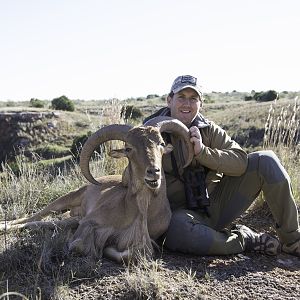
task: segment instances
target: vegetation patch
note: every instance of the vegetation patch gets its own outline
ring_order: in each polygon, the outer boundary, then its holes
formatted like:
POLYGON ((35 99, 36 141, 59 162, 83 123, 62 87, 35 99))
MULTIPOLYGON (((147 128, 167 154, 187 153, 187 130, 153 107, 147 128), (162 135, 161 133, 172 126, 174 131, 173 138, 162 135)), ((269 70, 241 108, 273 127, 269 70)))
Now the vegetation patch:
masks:
POLYGON ((68 111, 73 111, 75 110, 75 106, 73 102, 65 96, 61 96, 61 97, 56 98, 52 100, 51 105, 52 103, 52 108, 54 109, 68 111))
POLYGON ((70 149, 64 146, 53 144, 46 144, 45 146, 39 147, 33 150, 36 154, 45 159, 50 159, 62 157, 69 155, 70 155, 70 149))

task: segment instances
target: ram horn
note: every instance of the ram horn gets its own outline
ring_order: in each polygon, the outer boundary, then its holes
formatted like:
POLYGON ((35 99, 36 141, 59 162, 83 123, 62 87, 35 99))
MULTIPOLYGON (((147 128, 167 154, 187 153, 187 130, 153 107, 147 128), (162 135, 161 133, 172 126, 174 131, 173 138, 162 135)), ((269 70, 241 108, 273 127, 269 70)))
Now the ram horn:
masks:
POLYGON ((159 116, 151 119, 147 121, 144 125, 145 126, 152 126, 157 127, 159 128, 161 133, 164 132, 170 133, 175 135, 181 138, 184 143, 185 147, 186 147, 187 157, 184 165, 183 168, 187 167, 191 162, 194 156, 194 152, 193 145, 190 141, 190 136, 189 129, 182 122, 177 119, 171 117, 165 116, 159 116))
POLYGON ((89 164, 92 155, 95 149, 105 142, 113 140, 118 140, 126 142, 126 138, 128 131, 133 127, 129 125, 117 124, 112 124, 114 125, 109 125, 101 128, 90 136, 83 146, 80 156, 80 167, 83 174, 88 181, 94 184, 100 184, 92 175, 90 171, 89 164))

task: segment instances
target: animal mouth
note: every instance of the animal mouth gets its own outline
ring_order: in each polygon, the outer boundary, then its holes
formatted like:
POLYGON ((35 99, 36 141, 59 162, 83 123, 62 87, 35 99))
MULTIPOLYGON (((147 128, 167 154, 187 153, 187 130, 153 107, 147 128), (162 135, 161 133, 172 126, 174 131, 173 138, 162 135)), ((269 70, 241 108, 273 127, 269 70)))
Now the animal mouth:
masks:
POLYGON ((160 181, 158 180, 150 180, 145 178, 145 181, 148 186, 153 189, 155 189, 159 187, 160 183, 160 181))

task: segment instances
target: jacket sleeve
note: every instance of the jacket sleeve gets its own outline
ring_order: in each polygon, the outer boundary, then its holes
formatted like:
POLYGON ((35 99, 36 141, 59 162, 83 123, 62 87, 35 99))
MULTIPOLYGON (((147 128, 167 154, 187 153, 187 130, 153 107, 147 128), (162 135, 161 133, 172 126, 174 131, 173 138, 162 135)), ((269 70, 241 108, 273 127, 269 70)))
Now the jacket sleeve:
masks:
POLYGON ((203 142, 203 146, 201 151, 195 158, 197 162, 206 167, 219 173, 231 176, 239 176, 243 174, 246 170, 248 162, 247 153, 234 141, 231 138, 222 128, 212 122, 211 121, 209 126, 200 130, 202 137, 203 142))

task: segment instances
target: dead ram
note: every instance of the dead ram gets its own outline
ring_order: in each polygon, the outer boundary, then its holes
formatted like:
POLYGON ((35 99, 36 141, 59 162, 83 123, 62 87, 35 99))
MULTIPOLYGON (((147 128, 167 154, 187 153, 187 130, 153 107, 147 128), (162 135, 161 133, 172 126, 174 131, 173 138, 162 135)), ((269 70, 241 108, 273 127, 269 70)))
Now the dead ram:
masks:
POLYGON ((166 192, 165 176, 162 167, 162 159, 163 155, 172 151, 172 144, 165 145, 161 133, 168 132, 180 137, 188 149, 186 162, 187 166, 193 157, 192 146, 190 142, 188 129, 180 121, 166 117, 158 117, 151 120, 144 126, 133 127, 129 125, 109 125, 100 129, 91 136, 83 146, 80 159, 80 165, 83 175, 93 184, 88 184, 57 199, 40 211, 30 217, 7 222, 1 222, 0 229, 2 231, 20 228, 31 228, 37 226, 75 226, 76 231, 69 241, 69 250, 99 258, 103 255, 119 262, 133 257, 139 252, 151 256, 153 252, 153 242, 166 231, 170 221, 171 213, 166 192), (89 167, 89 162, 95 149, 104 143, 113 140, 119 140, 125 142, 125 148, 113 150, 108 154, 115 158, 128 157, 128 164, 122 176, 118 175, 104 176, 96 180, 91 174, 89 167), (70 210, 70 218, 60 221, 54 222, 39 221, 53 212, 60 212, 70 210))

